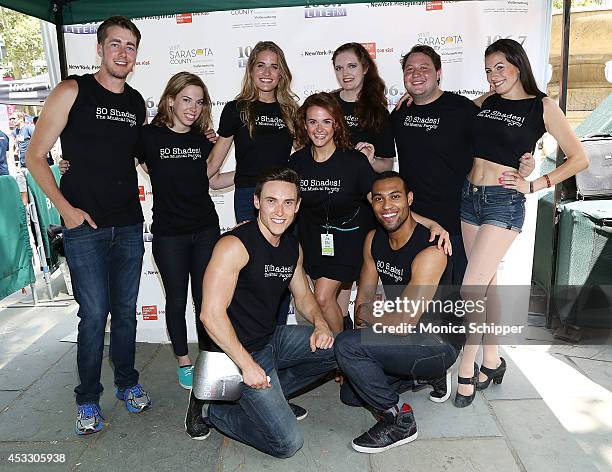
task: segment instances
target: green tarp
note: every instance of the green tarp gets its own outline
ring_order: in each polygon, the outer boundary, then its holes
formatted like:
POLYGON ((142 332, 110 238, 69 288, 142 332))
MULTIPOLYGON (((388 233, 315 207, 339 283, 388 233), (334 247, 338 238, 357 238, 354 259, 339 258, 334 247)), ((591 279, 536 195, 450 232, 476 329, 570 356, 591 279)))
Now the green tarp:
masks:
MULTIPOLYGON (((532 280, 542 287, 548 290, 550 286, 552 271, 551 263, 553 231, 552 226, 553 210, 552 206, 553 200, 553 194, 549 192, 539 197, 538 205, 536 231, 533 264, 532 280)), ((590 134, 612 134, 612 93, 574 130, 578 137, 590 134)), ((556 151, 544 158, 540 172, 542 174, 551 172, 556 166, 556 151)))
POLYGON ((612 93, 604 100, 598 106, 575 130, 577 136, 584 136, 590 134, 612 134, 612 93))
MULTIPOLYGON (((164 0, 68 0, 64 10, 64 24, 82 23, 102 20, 112 15, 123 15, 132 18, 150 16, 170 15, 180 13, 188 13, 245 9, 310 5, 313 9, 320 3, 301 0, 282 0, 278 1, 262 0, 176 0, 172 1, 164 0)), ((54 1, 46 0, 0 0, 0 5, 55 23, 55 17, 53 9, 54 1)), ((359 0, 344 0, 342 4, 353 3, 364 3, 359 0)), ((340 4, 331 4, 335 6, 341 7, 340 4)))
MULTIPOLYGON (((47 229, 50 224, 61 225, 60 215, 58 211, 50 200, 36 182, 29 172, 27 175, 27 184, 34 198, 35 203, 46 256, 48 265, 51 271, 55 268, 58 262, 58 255, 51 249, 47 233, 47 229)), ((50 167, 58 185, 61 177, 58 166, 56 165, 50 167)))
POLYGON ((21 200, 18 186, 13 176, 0 176, 0 224, 0 299, 1 299, 34 282, 35 278, 32 263, 32 251, 30 245, 27 226, 26 211, 21 200))

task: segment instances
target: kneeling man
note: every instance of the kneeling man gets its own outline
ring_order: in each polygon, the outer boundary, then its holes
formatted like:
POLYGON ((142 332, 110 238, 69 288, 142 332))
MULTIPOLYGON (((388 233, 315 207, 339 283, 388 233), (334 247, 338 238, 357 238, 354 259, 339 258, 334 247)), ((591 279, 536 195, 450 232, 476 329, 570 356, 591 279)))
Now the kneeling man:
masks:
MULTIPOLYGON (((226 435, 273 456, 283 458, 293 456, 303 446, 303 437, 297 425, 297 419, 305 416, 305 409, 287 403, 287 398, 310 385, 337 367, 332 347, 334 339, 309 286, 302 264, 302 251, 296 238, 286 231, 293 221, 300 205, 300 187, 298 174, 289 169, 281 169, 270 173, 259 181, 255 189, 254 204, 259 211, 256 220, 242 225, 225 234, 216 245, 204 276, 202 309, 200 317, 208 333, 218 348, 226 353, 242 371, 243 391, 239 402, 216 402, 209 406, 207 422, 226 435), (292 325, 276 326, 276 314, 281 297, 288 286, 293 295, 297 309, 314 327, 292 325)), ((192 396, 186 419, 187 432, 191 437, 204 438, 208 433, 208 427, 201 417, 201 404, 192 396)), ((196 374, 194 385, 199 381, 196 374)))
MULTIPOLYGON (((382 226, 369 232, 364 244, 364 258, 356 301, 356 324, 366 327, 341 333, 336 339, 335 350, 338 363, 348 380, 342 389, 342 401, 354 405, 359 403, 345 400, 352 395, 362 404, 371 409, 379 421, 366 432, 352 441, 352 447, 359 452, 377 453, 409 442, 417 438, 417 427, 410 405, 398 403, 402 381, 411 378, 440 378, 455 361, 461 348, 463 338, 460 334, 447 336, 422 333, 419 327, 427 318, 434 317, 429 313, 421 319, 424 307, 433 299, 447 264, 447 256, 430 239, 430 232, 411 217, 410 207, 413 197, 402 177, 397 172, 389 171, 378 175, 373 182, 371 200, 374 214, 382 226), (384 305, 375 300, 379 277, 383 285, 387 301, 384 305), (381 311, 391 301, 395 307, 388 312, 381 311), (410 301, 420 302, 415 304, 401 303, 410 301)), ((445 401, 449 393, 444 386, 441 398, 435 388, 430 397, 435 401, 445 401)), ((451 314, 451 325, 462 324, 451 314)))

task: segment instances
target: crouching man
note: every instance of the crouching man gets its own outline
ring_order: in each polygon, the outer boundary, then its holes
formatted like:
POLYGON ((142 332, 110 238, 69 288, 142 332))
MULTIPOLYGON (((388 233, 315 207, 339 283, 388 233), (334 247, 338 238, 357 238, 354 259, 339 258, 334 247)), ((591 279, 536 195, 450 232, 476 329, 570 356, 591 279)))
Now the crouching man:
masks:
MULTIPOLYGON (((291 169, 281 169, 270 173, 259 181, 255 189, 254 204, 259 211, 256 220, 244 224, 225 234, 216 245, 204 276, 201 320, 214 343, 232 359, 243 373, 243 391, 239 402, 219 402, 210 404, 206 421, 201 418, 202 404, 192 393, 186 419, 186 431, 194 440, 207 437, 210 424, 227 436, 276 457, 285 458, 293 456, 303 445, 303 437, 296 420, 306 416, 304 408, 288 403, 287 398, 310 385, 337 367, 332 347, 334 339, 309 286, 303 267, 302 252, 297 239, 286 231, 293 221, 300 205, 299 176, 291 169), (293 295, 297 309, 314 327, 290 325, 276 326, 276 315, 280 299, 288 286, 293 295)), ((200 380, 195 376, 194 385, 200 380)))
MULTIPOLYGON (((371 409, 379 421, 366 432, 352 441, 352 447, 357 451, 365 453, 378 453, 417 439, 417 427, 410 405, 398 401, 402 383, 409 379, 431 379, 430 383, 435 389, 429 394, 432 401, 445 401, 450 393, 450 385, 446 385, 446 370, 452 366, 458 356, 464 337, 460 335, 440 336, 420 332, 419 323, 429 317, 429 313, 421 319, 424 305, 433 299, 447 264, 447 255, 430 240, 430 232, 412 218, 410 208, 413 197, 402 177, 396 172, 389 171, 378 174, 373 183, 371 201, 374 213, 382 226, 369 232, 364 244, 364 258, 356 301, 356 324, 364 328, 342 332, 336 339, 335 350, 338 363, 349 381, 342 386, 341 397, 342 401, 353 406, 362 405, 371 409), (393 310, 381 313, 381 302, 374 301, 379 278, 383 285, 387 302, 422 301, 415 310, 405 308, 415 306, 396 302, 393 310)), ((451 315, 450 326, 462 324, 455 316, 451 315)))

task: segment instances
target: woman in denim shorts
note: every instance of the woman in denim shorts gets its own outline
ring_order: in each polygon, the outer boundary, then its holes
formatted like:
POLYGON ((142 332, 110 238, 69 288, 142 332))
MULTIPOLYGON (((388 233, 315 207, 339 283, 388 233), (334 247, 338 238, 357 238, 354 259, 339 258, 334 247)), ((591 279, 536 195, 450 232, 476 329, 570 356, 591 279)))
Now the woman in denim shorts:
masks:
MULTIPOLYGON (((488 298, 487 317, 491 322, 492 307, 491 298, 495 299, 495 292, 488 289, 495 284, 498 265, 516 237, 521 231, 525 216, 525 195, 559 183, 587 167, 589 163, 583 148, 556 102, 538 90, 526 53, 519 43, 510 39, 501 39, 490 45, 485 52, 485 70, 492 92, 474 101, 481 109, 474 121, 474 164, 462 189, 461 212, 461 227, 468 263, 463 282, 462 294, 467 298, 488 298), (524 153, 532 151, 544 132, 548 132, 557 140, 567 157, 565 163, 548 174, 531 181, 525 180, 518 172, 520 158, 524 153)), ((459 368, 459 384, 455 401, 456 407, 466 407, 473 401, 475 391, 487 388, 491 380, 498 384, 502 381, 506 367, 505 362, 499 355, 497 345, 490 341, 483 345, 483 362, 479 373, 474 361, 483 336, 473 336, 468 338, 459 368)))

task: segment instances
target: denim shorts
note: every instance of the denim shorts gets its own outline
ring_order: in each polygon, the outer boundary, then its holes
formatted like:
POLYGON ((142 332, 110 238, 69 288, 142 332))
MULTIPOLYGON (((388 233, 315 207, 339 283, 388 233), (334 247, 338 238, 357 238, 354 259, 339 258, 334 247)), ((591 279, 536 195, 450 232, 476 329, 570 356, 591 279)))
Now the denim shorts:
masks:
POLYGON ((505 188, 499 185, 487 186, 475 186, 466 179, 462 189, 460 216, 462 221, 473 225, 480 226, 486 224, 493 225, 520 233, 525 219, 525 196, 520 191, 505 188))

